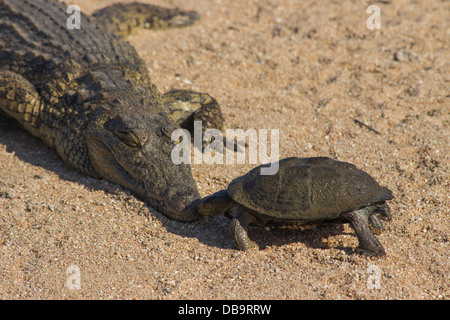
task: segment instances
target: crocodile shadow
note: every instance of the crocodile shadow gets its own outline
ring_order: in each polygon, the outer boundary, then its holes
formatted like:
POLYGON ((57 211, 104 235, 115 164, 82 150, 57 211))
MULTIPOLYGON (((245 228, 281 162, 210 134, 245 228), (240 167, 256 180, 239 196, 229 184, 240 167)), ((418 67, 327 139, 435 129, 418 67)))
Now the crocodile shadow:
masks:
MULTIPOLYGON (((103 179, 96 179, 83 174, 79 172, 61 159, 55 151, 47 146, 39 139, 34 137, 11 122, 0 116, 0 144, 6 146, 6 151, 13 154, 22 161, 37 167, 41 167, 57 175, 60 179, 65 180, 83 185, 87 190, 94 191, 100 190, 111 196, 116 196, 125 193, 136 198, 138 201, 142 201, 125 188, 103 179)), ((145 214, 151 215, 161 221, 164 227, 171 233, 177 234, 183 237, 196 238, 201 242, 211 246, 215 246, 221 248, 233 248, 233 244, 228 234, 227 229, 228 221, 221 216, 213 217, 208 217, 192 223, 178 222, 170 219, 145 204, 144 208, 148 209, 145 214)))

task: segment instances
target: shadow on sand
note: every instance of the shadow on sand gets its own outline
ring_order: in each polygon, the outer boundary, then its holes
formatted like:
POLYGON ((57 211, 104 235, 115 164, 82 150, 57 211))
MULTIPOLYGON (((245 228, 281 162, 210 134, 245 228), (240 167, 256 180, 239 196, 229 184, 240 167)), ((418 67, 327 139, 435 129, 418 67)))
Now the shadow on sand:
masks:
MULTIPOLYGON (((89 177, 77 171, 63 161, 53 150, 49 148, 41 141, 4 119, 0 118, 0 144, 5 145, 7 152, 15 154, 21 161, 26 162, 34 166, 39 166, 54 173, 61 179, 81 184, 89 190, 101 190, 108 194, 116 196, 118 194, 132 196, 130 192, 117 185, 104 180, 100 180, 89 177)), ((147 212, 160 220, 167 231, 184 237, 195 238, 206 245, 224 249, 236 249, 232 239, 228 232, 229 220, 222 216, 207 217, 192 223, 184 223, 171 220, 148 206, 147 212)), ((324 249, 328 248, 322 239, 335 235, 342 234, 342 225, 332 224, 306 230, 294 227, 285 228, 281 227, 262 228, 250 227, 249 235, 259 246, 261 250, 271 246, 281 246, 291 243, 300 242, 311 248, 324 249)), ((337 247, 347 254, 351 254, 353 248, 337 247)))

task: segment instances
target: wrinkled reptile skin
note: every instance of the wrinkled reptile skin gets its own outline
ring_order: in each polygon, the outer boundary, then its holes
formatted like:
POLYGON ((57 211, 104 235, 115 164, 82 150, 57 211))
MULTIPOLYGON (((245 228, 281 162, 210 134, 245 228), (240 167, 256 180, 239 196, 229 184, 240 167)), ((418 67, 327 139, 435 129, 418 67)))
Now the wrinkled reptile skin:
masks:
POLYGON ((109 31, 122 36, 126 36, 132 33, 139 28, 162 29, 181 26, 186 26, 195 22, 198 18, 198 14, 194 11, 182 11, 176 8, 170 9, 148 4, 135 2, 131 4, 117 3, 97 11, 93 15, 100 24, 107 27, 109 31))
MULTIPOLYGON (((163 96, 152 83, 145 64, 130 44, 109 32, 97 21, 85 15, 81 14, 81 29, 68 29, 66 23, 69 16, 63 3, 49 0, 1 0, 0 5, 0 115, 6 116, 56 150, 64 160, 83 173, 115 182, 129 189, 171 218, 183 221, 191 221, 200 217, 187 206, 199 196, 189 165, 174 165, 170 157, 173 144, 169 135, 177 127, 169 117, 171 103, 180 93, 169 93, 163 96)), ((192 93, 193 100, 197 100, 206 94, 192 93)))

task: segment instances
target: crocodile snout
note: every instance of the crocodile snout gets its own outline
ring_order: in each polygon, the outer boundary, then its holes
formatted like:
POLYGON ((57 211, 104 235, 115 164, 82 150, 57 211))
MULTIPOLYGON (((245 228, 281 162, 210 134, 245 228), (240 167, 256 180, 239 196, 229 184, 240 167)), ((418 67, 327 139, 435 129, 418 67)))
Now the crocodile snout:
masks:
POLYGON ((167 193, 167 197, 165 201, 165 205, 167 209, 166 215, 173 219, 186 222, 190 222, 195 221, 203 217, 195 211, 195 207, 192 203, 200 197, 197 191, 179 191, 172 189, 167 193))

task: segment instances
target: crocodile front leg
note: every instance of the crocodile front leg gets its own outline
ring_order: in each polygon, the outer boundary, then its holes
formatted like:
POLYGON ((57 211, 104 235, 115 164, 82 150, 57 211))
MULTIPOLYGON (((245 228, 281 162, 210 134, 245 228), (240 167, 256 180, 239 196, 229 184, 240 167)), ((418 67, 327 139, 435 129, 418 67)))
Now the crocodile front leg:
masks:
POLYGON ((20 75, 9 71, 0 71, 0 111, 8 117, 14 120, 18 125, 37 137, 41 137, 39 130, 40 124, 40 118, 39 116, 44 104, 34 86, 27 80, 20 75))
MULTIPOLYGON (((171 120, 180 127, 189 131, 193 141, 195 133, 194 130, 194 121, 201 121, 202 125, 202 137, 205 137, 205 132, 209 129, 216 129, 222 131, 222 145, 235 151, 241 150, 238 144, 237 146, 234 141, 227 141, 226 136, 223 132, 224 119, 219 105, 213 97, 206 93, 202 93, 186 90, 173 90, 162 95, 162 101, 171 120)), ((210 142, 202 141, 202 151, 208 146, 210 142)), ((220 147, 220 149, 222 153, 224 148, 220 147)))
POLYGON ((158 29, 162 29, 176 27, 182 27, 192 25, 199 17, 196 11, 182 11, 177 8, 171 9, 148 4, 133 2, 135 3, 117 3, 94 12, 92 16, 96 19, 98 23, 113 33, 117 34, 122 37, 126 37, 139 28, 158 29))
MULTIPOLYGON (((223 132, 224 120, 219 104, 213 97, 206 93, 201 93, 188 90, 173 90, 162 95, 162 102, 166 109, 167 113, 173 122, 182 128, 188 130, 193 138, 194 136, 194 121, 202 121, 202 137, 205 137, 205 132, 209 129, 216 129, 222 131, 223 145, 231 151, 241 152, 248 145, 243 141, 235 141, 227 138, 225 133, 223 132)), ((208 142, 202 141, 202 150, 208 146, 208 142)))
POLYGON ((210 129, 217 129, 222 131, 224 120, 220 107, 216 100, 207 93, 202 93, 186 90, 173 90, 162 95, 162 101, 171 120, 182 128, 189 130, 192 135, 194 128, 194 121, 202 121, 203 131, 210 129))
MULTIPOLYGON (((97 175, 93 169, 89 160, 87 149, 83 132, 78 126, 74 126, 75 130, 64 124, 68 122, 75 121, 66 115, 61 113, 58 108, 54 108, 50 105, 45 104, 34 86, 24 77, 16 73, 9 71, 0 71, 0 113, 10 119, 33 135, 41 139, 50 147, 56 150, 59 155, 68 163, 82 172, 89 175, 96 177, 97 175)), ((70 107, 66 112, 71 113, 70 107)))

